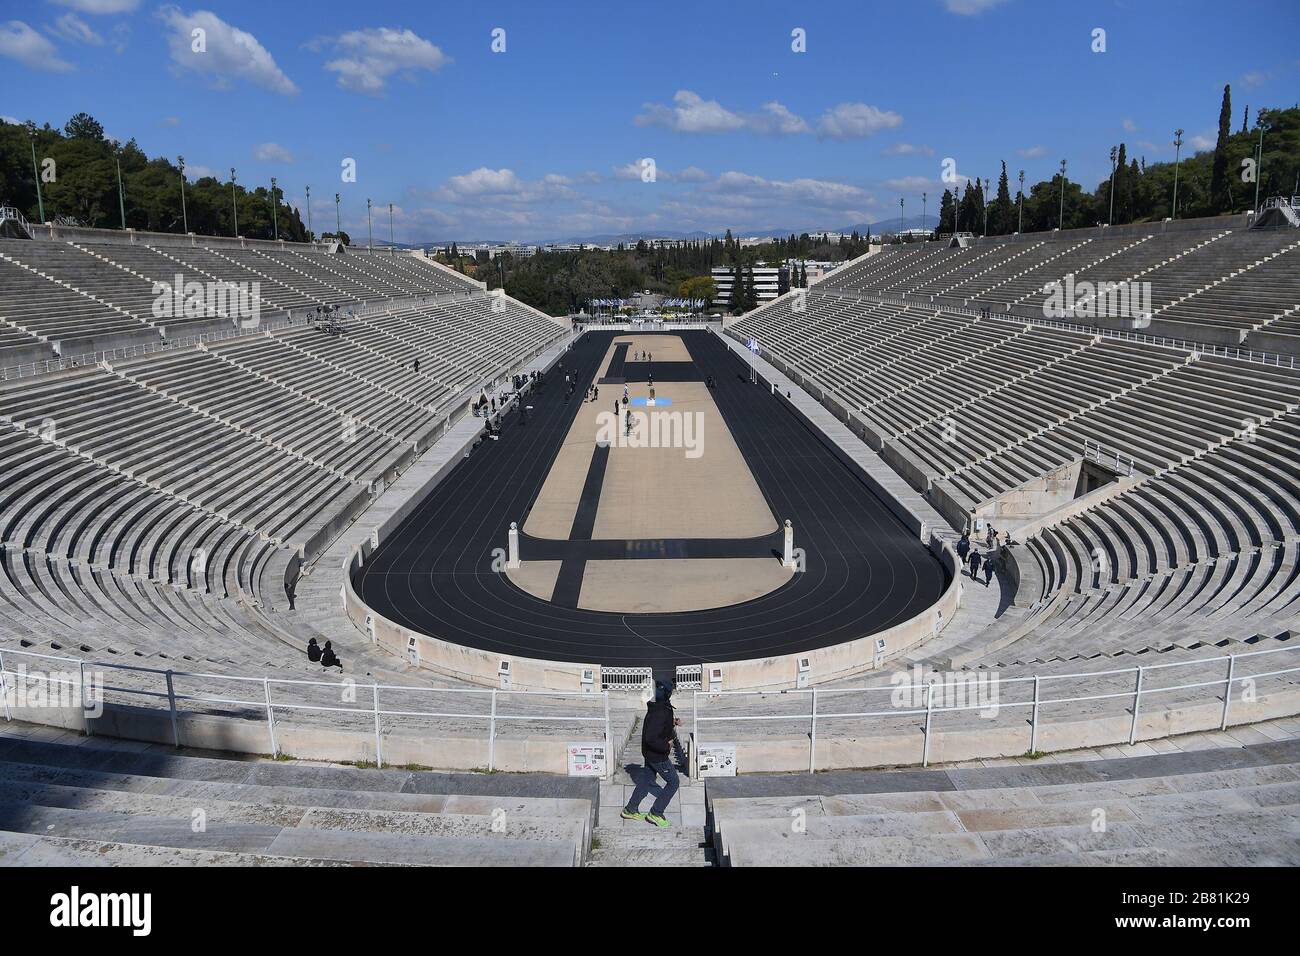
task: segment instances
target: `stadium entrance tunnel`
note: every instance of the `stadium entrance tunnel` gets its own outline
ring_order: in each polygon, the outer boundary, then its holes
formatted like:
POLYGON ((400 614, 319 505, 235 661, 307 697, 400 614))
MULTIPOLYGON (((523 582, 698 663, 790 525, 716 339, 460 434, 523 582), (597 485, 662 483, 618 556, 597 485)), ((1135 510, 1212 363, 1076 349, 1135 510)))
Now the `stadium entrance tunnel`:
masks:
POLYGON ((1130 487, 1136 479, 1132 465, 1127 458, 1108 457, 1089 448, 1089 453, 1050 470, 972 508, 967 516, 960 514, 960 506, 938 486, 933 491, 936 507, 955 527, 965 525, 968 531, 980 536, 990 524, 1000 533, 1008 533, 1016 540, 1024 540, 1043 527, 1055 524, 1081 511, 1094 506, 1130 487))
POLYGON ((505 416, 498 440, 483 442, 434 486, 372 553, 355 556, 347 594, 352 619, 383 645, 437 671, 495 686, 598 690, 600 668, 648 667, 661 674, 680 666, 720 665, 727 686, 779 686, 854 674, 938 631, 956 609, 955 557, 936 540, 922 541, 902 523, 861 472, 780 395, 751 382, 747 368, 714 334, 705 331, 633 333, 594 331, 577 338, 529 396, 529 417, 505 416), (786 559, 783 525, 788 518, 795 529, 794 550, 786 559))

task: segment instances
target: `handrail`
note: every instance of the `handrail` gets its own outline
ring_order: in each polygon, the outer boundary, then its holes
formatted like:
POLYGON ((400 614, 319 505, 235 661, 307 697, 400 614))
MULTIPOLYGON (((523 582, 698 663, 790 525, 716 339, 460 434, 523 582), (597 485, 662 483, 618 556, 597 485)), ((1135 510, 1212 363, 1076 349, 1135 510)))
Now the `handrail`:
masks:
POLYGON ((80 688, 80 699, 85 705, 86 671, 113 670, 162 678, 165 690, 102 684, 100 690, 156 700, 166 699, 174 746, 181 746, 177 703, 186 702, 257 708, 265 713, 272 757, 281 754, 275 731, 275 711, 365 715, 373 718, 376 765, 383 768, 383 718, 413 717, 486 721, 488 725, 488 771, 495 770, 495 745, 498 722, 525 721, 562 723, 595 723, 603 725, 607 777, 613 770, 612 740, 607 691, 592 693, 573 691, 535 691, 466 687, 441 687, 357 682, 352 680, 327 681, 180 671, 60 656, 17 649, 0 649, 0 697, 3 701, 5 720, 12 720, 8 677, 80 688), (382 691, 408 693, 439 693, 486 696, 491 704, 488 713, 386 709, 381 706, 382 691), (602 712, 595 714, 501 714, 499 701, 524 699, 529 697, 573 698, 602 703, 602 712), (315 687, 351 690, 359 701, 361 690, 369 693, 371 706, 331 706, 315 703, 275 700, 271 691, 277 687, 315 687), (182 694, 175 691, 176 680, 224 681, 243 686, 261 686, 261 699, 246 699, 197 693, 182 694), (13 656, 56 662, 79 674, 77 681, 46 674, 8 669, 5 659, 13 656))
POLYGON ((928 766, 932 718, 937 714, 1007 708, 1031 708, 1029 752, 1037 752, 1041 707, 1117 699, 1132 700, 1129 745, 1137 741, 1138 721, 1144 695, 1222 686, 1223 690, 1218 730, 1227 729, 1234 685, 1300 672, 1300 665, 1249 674, 1238 674, 1238 662, 1246 659, 1299 651, 1299 645, 1204 658, 1098 671, 1060 674, 1038 674, 1008 678, 986 672, 955 672, 929 680, 879 686, 802 688, 779 690, 743 690, 695 691, 692 699, 693 753, 701 753, 700 723, 788 721, 811 721, 809 773, 815 772, 817 721, 846 718, 859 719, 925 715, 922 766, 928 766), (713 716, 699 715, 700 698, 735 697, 787 697, 810 694, 812 707, 795 714, 733 714, 713 716), (924 693, 925 707, 829 713, 819 708, 819 700, 829 694, 870 693, 906 694, 913 700, 924 693), (1094 679, 1126 675, 1136 678, 1133 690, 1049 698, 1041 696, 1041 685, 1051 681, 1094 679), (1227 665, 1226 677, 1152 688, 1145 686, 1145 676, 1156 671, 1223 664, 1227 665), (968 704, 935 704, 934 687, 943 685, 945 677, 969 684, 986 677, 984 690, 990 700, 968 704), (1032 684, 1032 700, 1003 702, 1000 691, 1003 685, 1032 684))

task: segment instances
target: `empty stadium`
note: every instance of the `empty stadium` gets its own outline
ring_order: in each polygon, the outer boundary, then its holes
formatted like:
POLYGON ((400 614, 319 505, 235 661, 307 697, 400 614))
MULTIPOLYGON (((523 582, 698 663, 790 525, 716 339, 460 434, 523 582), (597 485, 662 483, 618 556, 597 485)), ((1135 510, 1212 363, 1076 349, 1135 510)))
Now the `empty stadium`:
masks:
MULTIPOLYGON (((1193 206, 1165 208, 1162 172, 1144 173, 1156 212, 1088 224, 1082 205, 1115 206, 1116 155, 1092 200, 1069 192, 1065 171, 1006 205, 963 178, 917 229, 899 214, 835 241, 778 233, 780 287, 755 294, 752 255, 724 224, 711 236, 466 248, 481 235, 430 212, 403 218, 404 244, 379 203, 315 212, 278 192, 179 169, 182 224, 155 218, 165 187, 118 174, 111 209, 80 217, 58 180, 42 180, 40 149, 85 149, 82 113, 62 132, 0 120, 0 162, 24 147, 0 224, 0 866, 150 866, 1295 866, 1300 858, 1300 201, 1287 186, 1300 167, 1288 152, 1257 202, 1192 179, 1193 206), (680 721, 668 751, 683 784, 654 828, 620 810, 638 797, 648 703, 668 690, 680 721), (547 261, 588 293, 558 308, 539 278, 547 261), (717 249, 736 270, 728 291, 697 299, 717 249), (793 248, 809 242, 838 256, 810 281, 793 248)), ((460 210, 517 186, 499 229, 525 204, 571 201, 581 175, 524 182, 485 166, 424 192, 460 210)), ((1220 152, 1266 135, 1293 139, 1300 111, 1282 108, 1220 141, 1220 152)), ((633 129, 691 132, 648 102, 633 129)), ((825 216, 823 201, 792 178, 776 192, 825 216)), ((760 113, 736 113, 748 136, 779 136, 760 113)), ((819 144, 859 140, 825 119, 819 144)), ((735 185, 725 175, 699 190, 698 205, 735 185)), ((702 179, 681 168, 663 177, 681 189, 702 179)))

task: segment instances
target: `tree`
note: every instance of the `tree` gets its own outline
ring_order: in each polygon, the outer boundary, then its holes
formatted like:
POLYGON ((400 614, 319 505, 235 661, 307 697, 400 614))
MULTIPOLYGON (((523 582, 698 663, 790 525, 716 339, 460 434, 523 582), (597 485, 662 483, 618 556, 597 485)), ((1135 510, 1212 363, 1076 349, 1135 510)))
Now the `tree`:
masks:
POLYGON ((1231 113, 1230 85, 1225 85, 1223 95, 1219 119, 1218 133, 1214 151, 1210 189, 1211 212, 1219 212, 1231 209, 1231 202, 1227 190, 1227 154, 1231 133, 1230 129, 1231 113))
POLYGON ((989 232, 993 235, 1006 235, 1014 232, 1016 227, 1015 207, 1010 195, 1007 171, 1005 162, 1003 160, 995 200, 990 204, 989 215, 989 232))
POLYGON ((102 125, 85 112, 79 112, 70 119, 65 126, 64 131, 66 136, 72 139, 87 139, 97 142, 104 142, 104 131, 102 125))

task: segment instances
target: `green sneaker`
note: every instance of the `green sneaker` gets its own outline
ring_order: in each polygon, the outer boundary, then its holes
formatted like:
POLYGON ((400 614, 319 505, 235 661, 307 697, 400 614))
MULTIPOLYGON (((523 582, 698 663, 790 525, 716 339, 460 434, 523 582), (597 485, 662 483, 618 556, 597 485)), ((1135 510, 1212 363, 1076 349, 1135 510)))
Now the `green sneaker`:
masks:
POLYGON ((628 820, 636 820, 638 821, 646 819, 646 815, 642 812, 634 811, 624 808, 621 813, 621 818, 628 820))
POLYGON ((672 826, 671 822, 664 817, 651 812, 644 815, 644 819, 656 826, 662 828, 668 828, 672 826))

